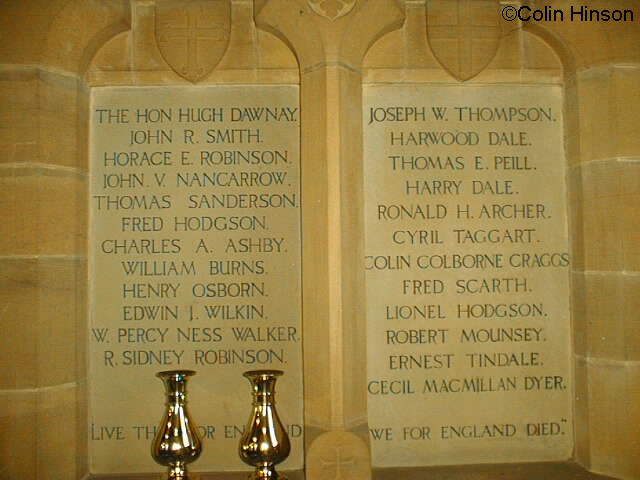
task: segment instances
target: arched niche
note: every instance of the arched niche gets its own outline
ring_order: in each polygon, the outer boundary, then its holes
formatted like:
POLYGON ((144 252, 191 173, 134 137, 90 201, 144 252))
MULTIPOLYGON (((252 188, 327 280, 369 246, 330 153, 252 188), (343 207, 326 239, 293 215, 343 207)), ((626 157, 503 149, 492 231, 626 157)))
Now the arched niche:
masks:
MULTIPOLYGON (((250 389, 241 372, 266 367, 285 369, 285 376, 279 382, 279 407, 295 448, 284 468, 299 473, 303 464, 303 428, 300 203, 299 79, 296 58, 280 39, 255 27, 253 4, 240 1, 222 2, 131 2, 131 29, 115 34, 96 51, 84 75, 88 105, 85 119, 91 126, 89 137, 89 197, 91 217, 89 241, 89 461, 91 474, 114 475, 157 471, 147 451, 161 413, 162 389, 152 373, 159 369, 187 364, 199 374, 191 383, 191 408, 206 446, 196 469, 212 472, 240 472, 246 469, 236 454, 237 444, 250 412, 250 389), (156 227, 130 230, 114 223, 105 202, 136 198, 165 199, 168 215, 155 211, 156 227), (123 261, 144 267, 139 273, 123 272, 120 260, 106 258, 101 243, 112 237, 133 245, 143 237, 164 243, 166 235, 173 237, 174 254, 163 248, 159 256, 137 251, 123 261), (175 286, 190 284, 183 300, 166 303, 159 298, 140 301, 137 292, 125 293, 125 284, 161 285, 175 274, 178 270, 175 286), (158 342, 179 355, 167 363, 133 337, 98 340, 96 332, 166 332, 158 342), (132 156, 160 150, 168 152, 160 172, 132 161, 132 156), (161 317, 149 318, 142 312, 159 305, 176 323, 143 327, 137 321, 156 323, 161 317), (158 408, 155 416, 145 403, 155 385, 158 408), (103 363, 114 343, 127 346, 114 354, 121 358, 103 363), (117 398, 122 388, 130 392, 123 397, 141 396, 130 404, 117 398), (161 276, 148 284, 148 273, 161 276), (240 402, 244 386, 246 402, 240 402), (158 178, 149 184, 144 178, 158 178), (137 357, 133 364, 126 357, 137 357)), ((146 207, 123 216, 144 221, 146 207)))
MULTIPOLYGON (((576 473, 590 479, 586 470, 620 478, 632 478, 637 468, 634 458, 638 448, 630 429, 623 427, 623 416, 602 411, 603 397, 625 406, 629 401, 634 382, 628 359, 637 355, 637 348, 622 338, 630 323, 626 310, 633 282, 623 270, 629 267, 628 240, 638 234, 626 221, 628 207, 603 207, 614 197, 626 204, 614 191, 625 191, 637 206, 637 191, 625 178, 637 175, 637 146, 633 146, 628 128, 636 121, 620 117, 619 103, 623 96, 637 104, 638 67, 637 54, 628 50, 631 24, 548 22, 531 22, 522 28, 504 28, 498 51, 486 69, 463 84, 548 82, 561 87, 563 122, 560 128, 564 137, 563 175, 568 196, 566 203, 571 258, 570 275, 570 353, 574 426, 567 434, 573 435, 574 452, 564 458, 576 473), (606 291, 616 299, 617 306, 599 291, 606 291), (616 379, 605 380, 606 372, 615 373, 616 379), (608 322, 606 311, 613 314, 608 322)), ((426 37, 425 6, 421 3, 406 3, 406 21, 402 29, 388 34, 372 47, 364 61, 364 84, 408 84, 435 85, 456 83, 431 52, 426 37)), ((448 472, 453 478, 473 472, 501 472, 512 478, 528 478, 535 468, 499 466, 449 468, 440 466, 432 472, 448 472)), ((559 465, 539 464, 546 476, 562 478, 569 474, 559 465)), ((380 471, 380 478, 392 478, 392 469, 380 471)), ((573 3, 566 2, 558 6, 567 14, 573 3)), ((631 3, 619 7, 634 7, 631 3)))

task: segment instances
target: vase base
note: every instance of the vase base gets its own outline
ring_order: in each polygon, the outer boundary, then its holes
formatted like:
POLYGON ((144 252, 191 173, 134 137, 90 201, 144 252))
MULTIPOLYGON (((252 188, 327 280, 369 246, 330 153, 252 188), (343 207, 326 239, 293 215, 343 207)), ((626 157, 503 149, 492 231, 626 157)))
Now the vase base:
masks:
POLYGON ((197 473, 193 473, 189 472, 188 474, 175 476, 176 475, 169 475, 165 473, 158 477, 158 480, 201 480, 201 476, 197 473))
POLYGON ((256 471, 250 474, 247 478, 249 480, 288 480, 287 476, 279 473, 274 470, 269 471, 256 471))

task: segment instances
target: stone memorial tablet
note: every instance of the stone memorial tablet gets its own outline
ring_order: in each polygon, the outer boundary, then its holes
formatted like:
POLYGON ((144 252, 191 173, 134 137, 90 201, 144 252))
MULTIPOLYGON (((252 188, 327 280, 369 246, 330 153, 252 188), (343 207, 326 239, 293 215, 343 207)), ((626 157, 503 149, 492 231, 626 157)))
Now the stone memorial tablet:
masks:
POLYGON ((155 374, 161 370, 192 369, 198 373, 190 383, 189 408, 203 440, 203 452, 192 471, 247 470, 237 455, 238 442, 251 412, 251 392, 242 371, 274 367, 285 372, 278 386, 279 411, 294 446, 284 469, 302 467, 301 276, 300 253, 299 106, 297 86, 239 86, 96 88, 91 95, 90 248, 90 460, 92 473, 129 473, 161 471, 150 457, 150 445, 163 412, 164 390, 155 374))
POLYGON ((404 466, 558 460, 570 458, 572 450, 569 290, 569 266, 561 87, 553 85, 369 85, 364 89, 365 238, 368 321, 368 413, 374 466, 404 466))

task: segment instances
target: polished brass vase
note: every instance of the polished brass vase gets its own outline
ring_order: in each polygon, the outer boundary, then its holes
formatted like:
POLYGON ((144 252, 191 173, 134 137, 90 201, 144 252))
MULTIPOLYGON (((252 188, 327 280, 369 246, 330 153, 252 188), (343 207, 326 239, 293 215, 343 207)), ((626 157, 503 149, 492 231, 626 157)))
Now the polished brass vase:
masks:
POLYGON ((253 410, 245 431, 242 436, 239 447, 239 454, 242 460, 256 469, 249 478, 256 480, 285 480, 286 477, 276 472, 275 465, 285 460, 290 452, 290 444, 288 435, 276 412, 275 403, 275 385, 277 378, 284 373, 278 370, 256 370, 244 372, 244 376, 251 382, 253 393, 253 410))
POLYGON ((195 480, 194 475, 187 474, 187 464, 193 462, 201 455, 202 447, 196 428, 192 423, 187 407, 187 380, 196 373, 190 370, 161 371, 157 375, 164 383, 166 394, 166 409, 161 423, 152 444, 151 453, 154 460, 161 465, 168 467, 168 474, 165 478, 169 480, 195 480))

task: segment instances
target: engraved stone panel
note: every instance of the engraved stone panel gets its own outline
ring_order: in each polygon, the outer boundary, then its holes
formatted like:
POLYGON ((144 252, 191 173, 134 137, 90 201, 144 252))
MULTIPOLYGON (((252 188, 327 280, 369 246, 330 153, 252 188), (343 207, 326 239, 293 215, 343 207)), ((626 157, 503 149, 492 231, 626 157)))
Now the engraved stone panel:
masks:
POLYGON ((569 290, 569 265, 562 118, 562 91, 558 85, 369 85, 364 89, 365 237, 368 320, 368 413, 374 466, 405 466, 557 460, 570 458, 572 450, 569 290))
POLYGON ((150 445, 164 409, 164 390, 156 371, 191 368, 198 373, 189 383, 191 413, 203 439, 203 454, 192 471, 248 470, 237 456, 238 441, 251 411, 251 389, 241 372, 261 368, 277 368, 286 371, 278 385, 278 409, 292 439, 292 455, 282 467, 294 469, 302 466, 302 394, 300 304, 300 246, 299 115, 297 86, 247 86, 94 88, 91 107, 90 370, 90 456, 92 473, 129 473, 162 471, 149 456, 150 445))

